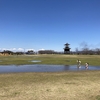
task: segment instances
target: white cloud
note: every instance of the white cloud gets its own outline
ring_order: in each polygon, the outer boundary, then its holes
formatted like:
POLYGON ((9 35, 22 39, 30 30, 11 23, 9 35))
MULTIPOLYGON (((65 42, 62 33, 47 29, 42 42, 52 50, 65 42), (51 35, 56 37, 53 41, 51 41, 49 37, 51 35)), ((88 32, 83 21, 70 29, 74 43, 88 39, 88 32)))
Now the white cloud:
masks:
POLYGON ((15 51, 16 49, 17 48, 13 48, 11 49, 15 51))
POLYGON ((18 50, 16 48, 12 48, 11 51, 16 52, 18 50))
POLYGON ((25 50, 22 48, 18 48, 18 52, 19 51, 23 52, 25 50))
POLYGON ((6 50, 6 48, 2 48, 2 50, 6 50))
POLYGON ((46 50, 42 48, 43 49, 38 49, 41 50, 46 50))
POLYGON ((0 51, 8 50, 14 52, 28 52, 26 51, 31 50, 36 51, 34 49, 30 49, 18 48, 9 48, 11 49, 7 48, 9 49, 5 48, 0 48, 0 51))

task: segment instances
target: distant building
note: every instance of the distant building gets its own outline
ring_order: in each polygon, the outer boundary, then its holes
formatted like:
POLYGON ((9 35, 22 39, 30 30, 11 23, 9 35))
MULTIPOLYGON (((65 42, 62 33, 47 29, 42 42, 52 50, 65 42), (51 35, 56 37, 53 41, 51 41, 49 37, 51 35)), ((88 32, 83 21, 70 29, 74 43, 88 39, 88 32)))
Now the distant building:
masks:
POLYGON ((65 45, 64 52, 64 54, 70 54, 70 49, 72 49, 68 46, 71 45, 67 43, 63 45, 65 45))

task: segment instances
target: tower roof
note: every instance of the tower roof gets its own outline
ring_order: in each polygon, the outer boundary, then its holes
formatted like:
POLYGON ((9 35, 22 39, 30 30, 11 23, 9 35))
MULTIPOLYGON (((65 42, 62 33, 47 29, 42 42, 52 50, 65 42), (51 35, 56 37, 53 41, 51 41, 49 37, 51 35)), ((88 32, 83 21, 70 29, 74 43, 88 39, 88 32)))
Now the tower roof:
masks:
POLYGON ((66 43, 65 45, 71 45, 67 43, 66 43))

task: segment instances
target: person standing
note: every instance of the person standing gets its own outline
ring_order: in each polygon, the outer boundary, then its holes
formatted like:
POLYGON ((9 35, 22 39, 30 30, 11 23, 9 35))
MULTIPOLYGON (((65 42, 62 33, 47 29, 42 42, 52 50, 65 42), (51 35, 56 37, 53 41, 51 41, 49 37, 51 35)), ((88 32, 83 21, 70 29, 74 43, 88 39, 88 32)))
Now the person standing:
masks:
POLYGON ((88 69, 89 63, 85 63, 85 69, 88 69))
POLYGON ((78 68, 81 68, 81 62, 78 58, 77 63, 78 68))

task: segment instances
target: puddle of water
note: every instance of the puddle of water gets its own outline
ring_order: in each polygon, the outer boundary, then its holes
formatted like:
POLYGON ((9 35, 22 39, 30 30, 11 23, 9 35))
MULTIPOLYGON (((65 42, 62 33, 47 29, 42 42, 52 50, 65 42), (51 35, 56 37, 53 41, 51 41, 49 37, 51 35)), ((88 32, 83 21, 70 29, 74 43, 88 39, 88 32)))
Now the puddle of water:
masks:
MULTIPOLYGON (((81 68, 78 68, 77 65, 45 65, 36 64, 32 65, 1 65, 0 68, 0 73, 9 73, 14 72, 12 73, 17 72, 54 72, 69 71, 77 71, 86 70, 86 68, 85 70, 85 66, 81 66, 81 68)), ((87 70, 96 70, 100 70, 100 67, 98 66, 89 66, 89 68, 87 70)))
POLYGON ((29 62, 35 62, 33 63, 38 62, 42 62, 39 60, 33 60, 29 62))

